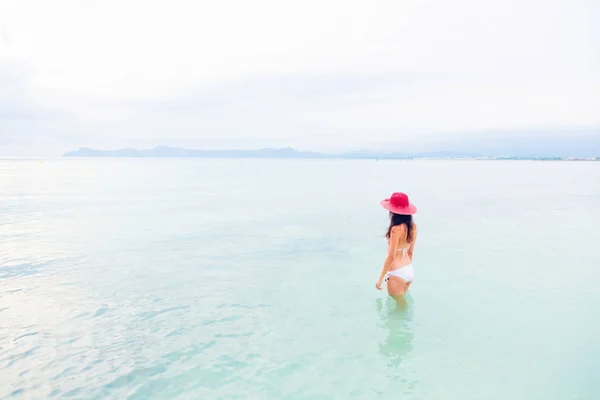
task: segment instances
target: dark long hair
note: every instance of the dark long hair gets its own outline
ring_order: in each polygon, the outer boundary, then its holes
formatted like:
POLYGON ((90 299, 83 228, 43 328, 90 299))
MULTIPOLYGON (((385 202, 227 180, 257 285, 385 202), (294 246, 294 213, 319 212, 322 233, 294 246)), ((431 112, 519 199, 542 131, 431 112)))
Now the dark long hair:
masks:
POLYGON ((412 215, 405 215, 397 214, 390 212, 390 224, 385 236, 388 239, 390 239, 392 228, 395 226, 406 225, 407 231, 406 241, 409 243, 412 241, 413 237, 412 235, 414 226, 412 219, 412 215))

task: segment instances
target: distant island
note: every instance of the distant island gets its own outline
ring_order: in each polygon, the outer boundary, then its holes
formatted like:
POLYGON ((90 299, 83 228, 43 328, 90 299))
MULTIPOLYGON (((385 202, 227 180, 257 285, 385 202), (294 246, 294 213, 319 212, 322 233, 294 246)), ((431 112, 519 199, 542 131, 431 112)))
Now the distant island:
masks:
POLYGON ((141 150, 130 148, 115 150, 97 150, 89 148, 84 148, 66 153, 63 157, 95 157, 118 158, 239 158, 282 159, 480 159, 503 160, 575 160, 600 161, 600 157, 544 157, 534 156, 530 157, 524 156, 488 156, 481 154, 477 154, 448 151, 437 151, 416 153, 380 152, 365 150, 335 154, 331 154, 308 151, 299 151, 290 147, 282 148, 268 148, 253 150, 199 150, 165 146, 159 146, 152 149, 141 150))

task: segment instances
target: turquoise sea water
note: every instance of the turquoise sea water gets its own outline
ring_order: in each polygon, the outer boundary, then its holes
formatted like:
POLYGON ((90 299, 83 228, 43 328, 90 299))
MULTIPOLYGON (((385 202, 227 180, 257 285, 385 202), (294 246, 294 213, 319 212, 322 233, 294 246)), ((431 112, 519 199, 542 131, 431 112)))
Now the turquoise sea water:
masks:
POLYGON ((379 161, 99 159, 52 159, 48 160, 0 160, 0 398, 165 399, 599 399, 600 392, 600 162, 452 161, 379 161), (414 260, 416 279, 402 308, 373 288, 385 255, 387 214, 378 201, 396 190, 406 191, 418 208, 419 237, 414 260))

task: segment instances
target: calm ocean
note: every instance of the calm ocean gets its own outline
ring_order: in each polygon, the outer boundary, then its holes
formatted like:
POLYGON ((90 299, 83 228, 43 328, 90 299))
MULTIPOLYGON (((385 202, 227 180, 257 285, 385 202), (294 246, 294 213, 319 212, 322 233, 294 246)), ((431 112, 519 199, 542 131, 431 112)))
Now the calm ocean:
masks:
POLYGON ((0 160, 0 398, 149 399, 492 399, 597 400, 600 394, 600 162, 464 161, 220 160, 180 159, 50 159, 42 160, 0 160), (378 202, 393 191, 406 191, 418 208, 419 239, 415 249, 415 278, 405 307, 399 308, 374 286, 385 256, 387 213, 378 202))

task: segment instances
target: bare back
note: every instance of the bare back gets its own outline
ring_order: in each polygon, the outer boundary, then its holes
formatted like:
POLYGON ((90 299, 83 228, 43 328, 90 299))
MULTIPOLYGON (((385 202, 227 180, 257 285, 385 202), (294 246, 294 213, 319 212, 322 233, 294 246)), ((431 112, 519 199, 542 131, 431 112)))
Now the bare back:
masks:
POLYGON ((394 233, 393 237, 397 238, 397 243, 389 243, 389 247, 395 248, 397 253, 391 268, 393 270, 409 265, 412 261, 413 250, 417 235, 417 228, 414 222, 411 231, 411 237, 407 239, 407 228, 405 224, 395 226, 391 229, 394 233))

